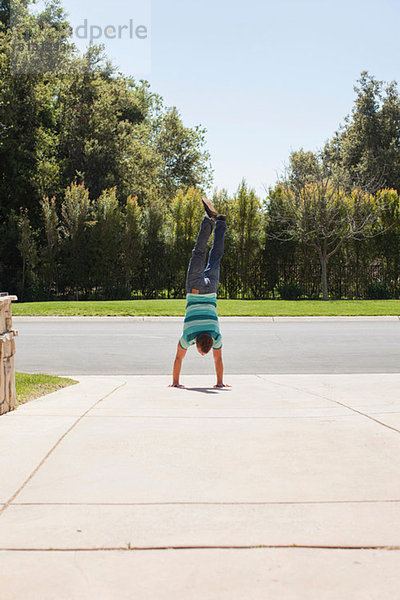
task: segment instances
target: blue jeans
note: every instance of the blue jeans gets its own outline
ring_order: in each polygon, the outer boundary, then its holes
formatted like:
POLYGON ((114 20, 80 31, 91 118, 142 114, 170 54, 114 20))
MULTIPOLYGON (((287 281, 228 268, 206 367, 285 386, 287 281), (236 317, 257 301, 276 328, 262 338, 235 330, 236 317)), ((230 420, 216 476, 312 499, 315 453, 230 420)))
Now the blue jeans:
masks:
POLYGON ((194 290, 200 294, 217 293, 220 275, 220 264, 224 251, 224 242, 226 229, 227 225, 225 221, 216 221, 215 228, 214 242, 210 253, 207 267, 205 268, 207 245, 210 236, 214 227, 214 221, 208 217, 204 216, 189 265, 186 282, 186 293, 190 293, 194 290))

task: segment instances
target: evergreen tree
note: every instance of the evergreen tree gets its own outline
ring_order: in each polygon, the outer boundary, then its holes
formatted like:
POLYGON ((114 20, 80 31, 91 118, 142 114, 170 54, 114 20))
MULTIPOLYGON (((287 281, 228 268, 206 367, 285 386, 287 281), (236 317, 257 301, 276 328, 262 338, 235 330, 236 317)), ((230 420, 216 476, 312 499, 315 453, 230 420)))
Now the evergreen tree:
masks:
POLYGON ((59 253, 60 233, 59 220, 57 212, 55 198, 50 199, 46 196, 41 202, 46 241, 45 245, 42 249, 42 270, 44 282, 44 286, 49 297, 53 293, 57 294, 58 288, 58 265, 59 253))
POLYGON ((63 254, 64 278, 64 286, 75 294, 77 301, 82 291, 87 292, 90 284, 93 260, 93 248, 90 231, 94 224, 92 215, 93 210, 88 191, 83 184, 72 183, 66 191, 65 196, 61 209, 62 216, 63 254))
POLYGON ((20 300, 26 300, 26 282, 33 283, 35 276, 35 268, 38 262, 38 255, 36 237, 35 233, 31 225, 27 209, 21 209, 20 218, 19 216, 18 223, 19 240, 17 246, 22 258, 22 277, 19 292, 20 300))
POLYGON ((326 161, 339 167, 347 173, 353 183, 364 185, 375 180, 381 187, 386 186, 400 191, 400 99, 396 83, 385 84, 377 80, 366 72, 363 72, 355 89, 357 95, 351 115, 346 118, 343 126, 337 131, 332 140, 328 142, 324 150, 324 154, 326 161))
POLYGON ((144 238, 143 257, 140 275, 140 285, 143 296, 147 298, 161 298, 165 290, 168 290, 168 295, 171 287, 170 256, 170 238, 168 229, 167 206, 166 202, 154 190, 149 197, 144 208, 143 215, 143 224, 144 238))
POLYGON ((255 278, 260 262, 259 250, 261 246, 260 242, 261 230, 261 203, 254 190, 249 187, 244 179, 240 185, 234 198, 233 207, 234 205, 232 224, 235 242, 237 262, 237 270, 242 288, 242 298, 245 298, 251 286, 251 281, 255 278))
POLYGON ((138 203, 138 198, 130 196, 126 201, 124 226, 122 246, 122 269, 124 274, 125 288, 129 297, 134 289, 139 289, 140 281, 140 272, 142 264, 144 239, 142 220, 143 221, 142 209, 138 203))
POLYGON ((185 193, 180 189, 170 205, 171 219, 170 223, 172 238, 171 267, 174 278, 172 284, 175 290, 175 294, 182 296, 185 292, 185 284, 188 265, 198 232, 200 223, 204 215, 204 209, 201 201, 202 197, 201 191, 195 188, 191 188, 185 193))
POLYGON ((93 204, 93 217, 95 222, 92 228, 91 243, 93 250, 94 258, 92 266, 91 277, 94 286, 101 289, 103 294, 106 299, 116 298, 123 279, 121 264, 122 245, 123 235, 122 229, 123 215, 116 196, 116 188, 104 191, 98 199, 93 204))

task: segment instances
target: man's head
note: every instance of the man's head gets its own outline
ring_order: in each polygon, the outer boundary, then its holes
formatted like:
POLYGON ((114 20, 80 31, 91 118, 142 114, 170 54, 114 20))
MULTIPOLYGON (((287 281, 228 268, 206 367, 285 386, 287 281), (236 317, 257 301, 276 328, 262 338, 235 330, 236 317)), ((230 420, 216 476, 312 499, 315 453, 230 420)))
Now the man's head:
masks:
POLYGON ((203 355, 207 354, 211 349, 213 345, 213 339, 209 334, 205 333, 200 333, 196 338, 196 344, 198 352, 203 355))

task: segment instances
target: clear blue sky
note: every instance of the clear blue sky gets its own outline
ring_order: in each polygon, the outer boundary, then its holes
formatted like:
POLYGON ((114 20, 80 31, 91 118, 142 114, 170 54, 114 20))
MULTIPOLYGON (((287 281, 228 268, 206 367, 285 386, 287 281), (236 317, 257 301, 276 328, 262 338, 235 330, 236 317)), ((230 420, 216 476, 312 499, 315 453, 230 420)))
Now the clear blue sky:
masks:
MULTIPOLYGON (((152 0, 150 36, 151 48, 151 68, 143 73, 137 73, 129 44, 118 41, 108 50, 123 73, 147 77, 155 91, 163 96, 167 105, 177 105, 186 125, 202 124, 208 130, 207 139, 215 174, 215 185, 234 191, 243 176, 262 195, 264 186, 273 184, 288 158, 291 149, 305 148, 314 150, 322 146, 351 110, 354 97, 353 86, 363 69, 383 80, 400 80, 400 0, 152 0)), ((87 17, 91 23, 108 21, 117 24, 146 18, 138 8, 143 0, 63 0, 63 4, 75 24, 87 17)))

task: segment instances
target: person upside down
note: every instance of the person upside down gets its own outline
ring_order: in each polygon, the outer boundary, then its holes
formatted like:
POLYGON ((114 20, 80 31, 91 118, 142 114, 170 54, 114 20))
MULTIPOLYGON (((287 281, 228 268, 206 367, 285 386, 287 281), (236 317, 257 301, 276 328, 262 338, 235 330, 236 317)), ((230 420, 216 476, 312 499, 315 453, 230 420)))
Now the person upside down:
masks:
POLYGON ((202 221, 188 269, 186 281, 186 296, 187 302, 183 333, 179 341, 173 369, 173 382, 170 387, 184 388, 180 383, 180 374, 183 360, 189 347, 195 344, 199 353, 204 356, 213 348, 213 354, 217 379, 217 383, 214 387, 222 388, 227 386, 223 381, 222 336, 220 332, 217 311, 217 293, 220 275, 220 264, 223 256, 225 235, 227 226, 225 215, 218 214, 210 201, 204 196, 203 201, 206 214, 202 221), (208 240, 215 226, 214 240, 207 266, 205 267, 208 240))

